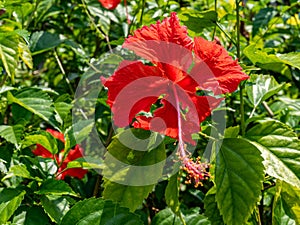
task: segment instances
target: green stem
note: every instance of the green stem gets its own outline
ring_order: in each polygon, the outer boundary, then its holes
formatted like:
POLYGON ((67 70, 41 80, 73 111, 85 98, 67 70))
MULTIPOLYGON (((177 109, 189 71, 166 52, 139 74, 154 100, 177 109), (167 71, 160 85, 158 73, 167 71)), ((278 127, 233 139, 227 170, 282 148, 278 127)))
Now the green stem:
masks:
POLYGON ((217 26, 225 35, 230 41, 232 43, 234 43, 232 44, 236 46, 237 44, 236 43, 231 37, 223 28, 221 24, 217 22, 216 24, 217 26))
MULTIPOLYGON (((236 18, 237 22, 236 27, 236 38, 237 58, 240 59, 240 19, 239 0, 236 0, 236 18)), ((245 136, 245 128, 244 105, 243 92, 244 94, 244 86, 242 83, 239 85, 240 91, 240 109, 241 127, 241 132, 242 136, 245 136)))
POLYGON ((74 94, 74 92, 69 79, 68 78, 61 62, 61 60, 60 60, 58 55, 55 49, 54 50, 54 54, 55 58, 57 61, 59 67, 63 75, 70 90, 72 94, 73 96, 74 94))

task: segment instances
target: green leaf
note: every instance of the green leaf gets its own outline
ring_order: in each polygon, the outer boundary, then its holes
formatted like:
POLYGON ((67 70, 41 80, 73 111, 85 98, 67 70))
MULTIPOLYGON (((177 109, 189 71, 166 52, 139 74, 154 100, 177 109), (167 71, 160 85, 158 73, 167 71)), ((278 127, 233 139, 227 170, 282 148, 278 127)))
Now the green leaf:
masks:
POLYGON ((2 62, 7 74, 11 77, 13 83, 14 81, 15 69, 17 68, 18 56, 18 48, 19 38, 15 35, 9 35, 1 36, 0 34, 0 58, 2 62))
POLYGON ((282 89, 284 87, 285 83, 279 84, 277 82, 273 76, 265 75, 260 75, 253 74, 250 79, 249 81, 254 84, 246 86, 246 90, 250 101, 254 107, 252 112, 254 112, 258 105, 272 96, 278 93, 278 91, 282 89))
POLYGON ((108 147, 108 152, 105 156, 105 166, 103 174, 106 179, 104 186, 104 190, 103 194, 104 198, 116 201, 133 211, 142 204, 143 201, 153 189, 158 180, 161 178, 166 156, 164 145, 161 144, 162 138, 155 133, 151 135, 151 132, 140 129, 128 129, 113 138, 112 142, 108 147))
POLYGON ((56 47, 62 43, 63 43, 65 39, 62 35, 56 34, 51 33, 43 31, 40 31, 32 33, 30 41, 32 43, 30 44, 31 48, 30 50, 35 54, 39 54, 46 51, 50 50, 56 47))
POLYGON ((195 214, 191 214, 184 217, 184 219, 187 225, 211 225, 211 223, 208 219, 208 218, 203 215, 197 214, 199 213, 193 213, 195 214))
POLYGON ((292 79, 291 71, 290 70, 288 66, 290 62, 283 60, 276 55, 274 54, 269 53, 266 49, 262 49, 262 50, 258 49, 255 44, 252 44, 245 48, 243 52, 249 59, 253 64, 263 69, 272 71, 283 74, 284 75, 290 79, 292 79))
POLYGON ((97 159, 92 157, 86 156, 83 158, 79 158, 75 160, 71 161, 67 164, 67 168, 69 169, 72 168, 76 168, 93 169, 103 169, 104 167, 103 160, 101 159, 97 159))
POLYGON ((171 208, 173 212, 177 214, 178 213, 180 209, 179 194, 179 188, 180 182, 178 179, 178 175, 176 172, 170 179, 166 188, 165 193, 165 197, 167 205, 171 208))
POLYGON ((245 140, 236 138, 225 138, 219 151, 216 158, 215 174, 216 194, 216 199, 218 207, 225 223, 228 224, 237 225, 244 224, 251 214, 258 200, 261 193, 262 185, 264 178, 264 168, 262 163, 263 159, 260 155, 260 151, 256 147, 245 140))
POLYGON ((239 126, 235 126, 233 127, 229 127, 225 129, 224 138, 236 138, 238 136, 240 129, 240 127, 239 126))
POLYGON ((21 142, 21 138, 24 128, 22 125, 16 125, 12 126, 6 125, 0 125, 0 136, 10 142, 14 144, 17 144, 21 142))
POLYGON ((290 127, 278 121, 272 120, 263 120, 257 122, 253 127, 246 132, 246 136, 261 152, 264 159, 264 165, 268 174, 274 177, 284 181, 296 187, 300 188, 300 168, 299 164, 300 156, 300 142, 297 136, 290 127))
POLYGON ((18 208, 22 201, 26 192, 25 191, 16 189, 17 188, 12 189, 6 188, 8 189, 3 189, 0 193, 0 224, 5 224, 10 218, 14 213, 17 208, 18 208))
POLYGON ((69 203, 65 198, 61 196, 49 195, 45 195, 41 197, 41 203, 45 211, 49 216, 53 222, 59 223, 63 217, 69 210, 69 203))
POLYGON ((188 28, 196 33, 198 33, 202 32, 204 28, 206 28, 216 26, 216 24, 218 17, 217 12, 213 10, 204 11, 200 12, 196 10, 190 10, 186 9, 183 11, 178 15, 182 23, 188 27, 188 28))
POLYGON ((64 148, 66 151, 70 149, 76 145, 78 143, 80 143, 88 137, 94 126, 94 119, 90 119, 88 120, 84 120, 78 121, 75 123, 65 131, 65 148, 64 148))
POLYGON ((21 209, 20 212, 17 212, 13 219, 13 224, 16 225, 50 225, 50 221, 45 213, 41 207, 35 206, 30 207, 26 206, 25 207, 20 206, 18 210, 21 209))
POLYGON ((18 93, 14 96, 9 92, 7 93, 7 97, 9 101, 15 103, 19 105, 38 116, 47 122, 54 127, 59 130, 59 129, 53 120, 54 114, 54 109, 52 100, 49 95, 45 92, 39 89, 31 88, 27 88, 29 89, 25 89, 18 93))
POLYGON ((44 131, 40 131, 39 134, 35 134, 26 136, 22 144, 23 149, 24 148, 33 145, 39 144, 41 145, 51 153, 53 154, 53 155, 58 153, 59 152, 58 145, 56 138, 52 136, 53 135, 48 132, 44 131))
POLYGON ((18 46, 19 54, 20 57, 27 66, 31 69, 33 68, 33 64, 32 60, 31 53, 28 47, 25 43, 20 41, 18 46))
POLYGON ((295 225, 300 223, 300 205, 299 201, 300 195, 300 189, 294 187, 289 184, 279 180, 276 183, 276 191, 273 204, 272 220, 272 224, 280 225, 283 224, 295 224, 295 225))
POLYGON ((71 188, 67 183, 62 180, 49 179, 45 181, 44 181, 40 187, 38 191, 34 192, 37 194, 44 195, 66 195, 77 196, 77 195, 71 188))
POLYGON ((76 224, 81 225, 86 225, 90 224, 97 225, 120 224, 125 225, 142 225, 143 223, 138 216, 134 214, 129 212, 129 210, 107 200, 91 198, 92 199, 86 199, 75 204, 67 213, 63 218, 60 225, 72 225, 76 224))
POLYGON ((2 181, 9 178, 14 177, 20 177, 30 179, 35 179, 40 181, 40 179, 36 177, 37 178, 32 177, 30 173, 27 169, 25 165, 23 164, 19 164, 21 165, 15 165, 11 166, 8 172, 5 177, 3 177, 2 181))
POLYGON ((278 59, 279 58, 288 65, 289 65, 298 69, 300 69, 300 52, 289 52, 291 53, 281 54, 277 55, 278 59))
POLYGON ((206 194, 204 201, 205 214, 206 214, 213 225, 223 225, 224 223, 221 215, 217 205, 216 198, 216 188, 214 187, 212 187, 206 194))
POLYGON ((152 221, 151 225, 171 225, 169 224, 176 225, 180 225, 182 224, 178 216, 175 215, 170 208, 165 208, 167 209, 162 210, 154 216, 153 220, 152 221))

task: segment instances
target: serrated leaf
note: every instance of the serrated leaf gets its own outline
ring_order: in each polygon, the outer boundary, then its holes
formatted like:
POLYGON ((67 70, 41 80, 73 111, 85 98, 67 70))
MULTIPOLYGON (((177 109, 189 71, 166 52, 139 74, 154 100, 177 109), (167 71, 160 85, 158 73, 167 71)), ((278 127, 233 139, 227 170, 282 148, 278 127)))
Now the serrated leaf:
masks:
POLYGON ((214 187, 212 187, 206 194, 204 201, 205 214, 207 215, 212 224, 213 225, 223 225, 224 223, 221 215, 217 205, 216 198, 216 188, 214 187))
POLYGON ((153 189, 157 181, 161 178, 166 155, 164 145, 160 143, 162 139, 156 134, 154 134, 149 137, 150 132, 139 129, 128 129, 113 138, 112 142, 108 147, 108 152, 105 156, 105 167, 103 171, 103 174, 106 179, 104 186, 104 190, 103 194, 104 198, 120 202, 121 206, 127 207, 132 211, 142 204, 143 201, 153 189))
POLYGON ((7 74, 11 77, 13 83, 14 81, 15 69, 17 68, 18 56, 18 48, 19 38, 14 35, 10 35, 12 36, 2 37, 0 35, 0 58, 2 62, 7 74))
POLYGON ((37 194, 44 195, 66 195, 77 196, 77 195, 71 188, 67 183, 62 180, 49 179, 45 181, 44 181, 40 187, 38 191, 34 192, 37 194))
POLYGON ((237 225, 244 224, 251 214, 258 200, 261 193, 262 185, 264 178, 264 168, 262 163, 263 159, 260 154, 260 152, 256 147, 245 140, 236 138, 224 138, 220 150, 217 155, 215 169, 216 197, 217 204, 224 221, 226 224, 237 225))
POLYGON ((153 220, 152 221, 151 225, 171 225, 169 224, 176 225, 180 225, 182 224, 178 216, 175 215, 170 208, 165 208, 167 209, 162 210, 154 216, 153 220))
POLYGON ((41 145, 51 153, 53 154, 53 155, 58 153, 59 152, 58 145, 56 138, 52 136, 49 132, 44 131, 40 131, 39 134, 35 134, 26 136, 22 144, 23 149, 24 148, 33 145, 39 144, 41 145))
POLYGON ((54 109, 52 100, 48 94, 40 89, 29 88, 24 90, 23 90, 15 95, 15 96, 8 92, 7 95, 8 100, 19 105, 38 116, 50 124, 55 128, 59 131, 59 129, 53 120, 54 114, 54 109))
POLYGON ((268 174, 274 177, 284 181, 290 184, 299 188, 300 186, 300 168, 299 164, 300 156, 300 142, 297 136, 290 127, 278 121, 272 120, 264 120, 262 121, 258 121, 257 124, 250 129, 246 132, 246 136, 261 152, 264 159, 264 165, 268 174))
POLYGON ((165 197, 167 205, 171 208, 174 213, 178 213, 180 209, 179 194, 179 188, 180 182, 178 179, 178 174, 176 173, 170 178, 167 186, 165 192, 165 197))
POLYGON ((48 214, 52 221, 57 223, 60 222, 63 217, 69 210, 69 203, 65 198, 61 196, 49 195, 45 195, 41 197, 41 203, 46 213, 48 214))
POLYGON ((138 216, 134 214, 129 212, 129 210, 107 200, 91 198, 92 199, 86 199, 75 204, 67 213, 62 219, 60 225, 72 225, 76 224, 81 225, 86 225, 90 224, 97 225, 120 224, 125 225, 142 225, 143 223, 138 216))
POLYGON ((250 76, 252 77, 248 80, 254 84, 246 86, 246 90, 250 101, 254 107, 252 112, 254 112, 257 107, 261 102, 266 100, 272 96, 278 93, 278 91, 282 89, 284 87, 285 83, 278 84, 274 77, 273 76, 265 75, 258 75, 254 74, 250 76))
POLYGON ((31 53, 27 45, 23 42, 19 42, 18 48, 19 52, 19 55, 23 62, 31 69, 33 68, 33 64, 32 60, 31 53))
POLYGON ((14 213, 21 203, 26 193, 24 190, 19 190, 15 188, 6 188, 8 189, 3 189, 0 193, 0 224, 5 224, 10 218, 14 213))
POLYGON ((6 125, 0 125, 0 136, 10 142, 14 144, 16 144, 20 143, 22 134, 24 129, 25 128, 21 125, 16 125, 12 126, 6 125))

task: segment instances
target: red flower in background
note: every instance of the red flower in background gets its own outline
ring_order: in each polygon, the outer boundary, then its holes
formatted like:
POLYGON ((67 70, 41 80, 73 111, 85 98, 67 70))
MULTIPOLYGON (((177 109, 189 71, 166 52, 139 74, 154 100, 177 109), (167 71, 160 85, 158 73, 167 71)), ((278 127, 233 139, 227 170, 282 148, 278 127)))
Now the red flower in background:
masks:
POLYGON ((146 65, 139 61, 123 61, 113 75, 106 80, 102 79, 104 84, 108 89, 108 98, 107 102, 111 108, 115 125, 122 127, 130 125, 142 129, 155 131, 178 140, 178 154, 184 165, 189 176, 198 185, 209 176, 206 171, 207 165, 201 163, 199 159, 193 162, 187 153, 184 142, 195 144, 191 134, 199 132, 201 122, 211 115, 211 111, 224 99, 211 96, 201 96, 200 91, 212 91, 216 96, 235 91, 242 80, 248 79, 247 75, 242 72, 242 68, 228 54, 226 50, 215 42, 208 41, 200 37, 196 37, 194 41, 188 36, 186 27, 180 25, 177 14, 172 12, 170 17, 149 27, 145 26, 135 31, 133 36, 129 36, 122 47, 132 50, 137 55, 151 62, 153 65, 146 65))
MULTIPOLYGON (((37 143, 36 149, 33 150, 33 152, 36 156, 40 156, 44 158, 48 158, 55 159, 58 165, 57 176, 56 178, 59 179, 63 180, 67 176, 76 177, 80 179, 82 179, 87 172, 87 170, 79 168, 66 169, 68 163, 77 159, 83 157, 83 149, 78 144, 72 149, 69 152, 65 157, 63 160, 64 154, 64 150, 62 150, 58 153, 54 155, 41 145, 37 143)), ((57 131, 50 129, 45 130, 53 135, 52 136, 64 143, 65 142, 63 134, 57 131)))
POLYGON ((120 0, 98 0, 102 5, 104 8, 111 10, 115 9, 120 2, 120 0))

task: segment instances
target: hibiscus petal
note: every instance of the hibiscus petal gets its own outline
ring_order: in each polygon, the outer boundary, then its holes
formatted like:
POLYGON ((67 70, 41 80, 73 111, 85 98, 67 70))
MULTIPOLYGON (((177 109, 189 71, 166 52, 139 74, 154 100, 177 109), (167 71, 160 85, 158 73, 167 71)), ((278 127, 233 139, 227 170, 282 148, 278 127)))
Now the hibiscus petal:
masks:
POLYGON ((74 148, 70 150, 67 156, 64 160, 62 164, 60 166, 58 172, 59 176, 57 178, 62 180, 67 176, 76 177, 80 179, 81 179, 85 176, 84 175, 89 171, 81 168, 75 168, 64 170, 68 167, 67 166, 68 163, 84 156, 83 151, 84 151, 82 147, 81 149, 81 146, 77 144, 74 148))
POLYGON ((65 142, 64 138, 64 134, 55 130, 48 128, 45 130, 53 135, 52 136, 64 143, 65 142))
POLYGON ((115 9, 120 2, 120 0, 98 0, 102 5, 104 8, 111 10, 115 9))
POLYGON ((143 58, 148 60, 158 65, 158 64, 163 63, 167 64, 172 65, 185 71, 188 69, 192 62, 192 53, 193 43, 190 37, 188 37, 186 27, 180 25, 179 20, 176 13, 171 13, 170 17, 167 18, 161 22, 159 21, 149 27, 145 26, 135 31, 133 36, 128 37, 122 47, 135 51, 133 52, 143 58))
POLYGON ((114 115, 114 124, 121 127, 127 126, 131 123, 135 115, 139 112, 143 111, 148 112, 151 106, 158 98, 162 94, 166 93, 168 88, 169 80, 162 77, 162 73, 157 67, 144 65, 140 62, 134 62, 130 64, 125 61, 125 67, 123 63, 112 76, 103 84, 109 89, 107 102, 110 106, 114 115))
MULTIPOLYGON (((170 16, 165 19, 161 22, 159 21, 155 24, 153 24, 149 27, 145 26, 135 31, 133 36, 129 36, 126 40, 123 46, 127 48, 127 47, 131 47, 130 43, 135 43, 140 41, 151 40, 155 40, 159 41, 170 42, 184 47, 191 50, 193 45, 192 40, 188 36, 186 27, 180 25, 179 20, 175 12, 173 12, 170 16)), ((129 48, 132 50, 139 50, 135 49, 129 48)))
POLYGON ((211 90, 216 94, 226 93, 235 91, 241 81, 249 78, 246 74, 242 72, 242 68, 239 66, 238 62, 232 59, 224 48, 214 42, 208 41, 200 37, 196 37, 194 42, 195 42, 194 50, 195 54, 198 58, 191 72, 191 76, 199 83, 202 89, 211 90))
POLYGON ((52 158, 52 159, 54 158, 52 153, 51 153, 41 145, 39 144, 37 144, 36 147, 37 148, 32 151, 34 154, 34 155, 43 157, 44 158, 52 158))

